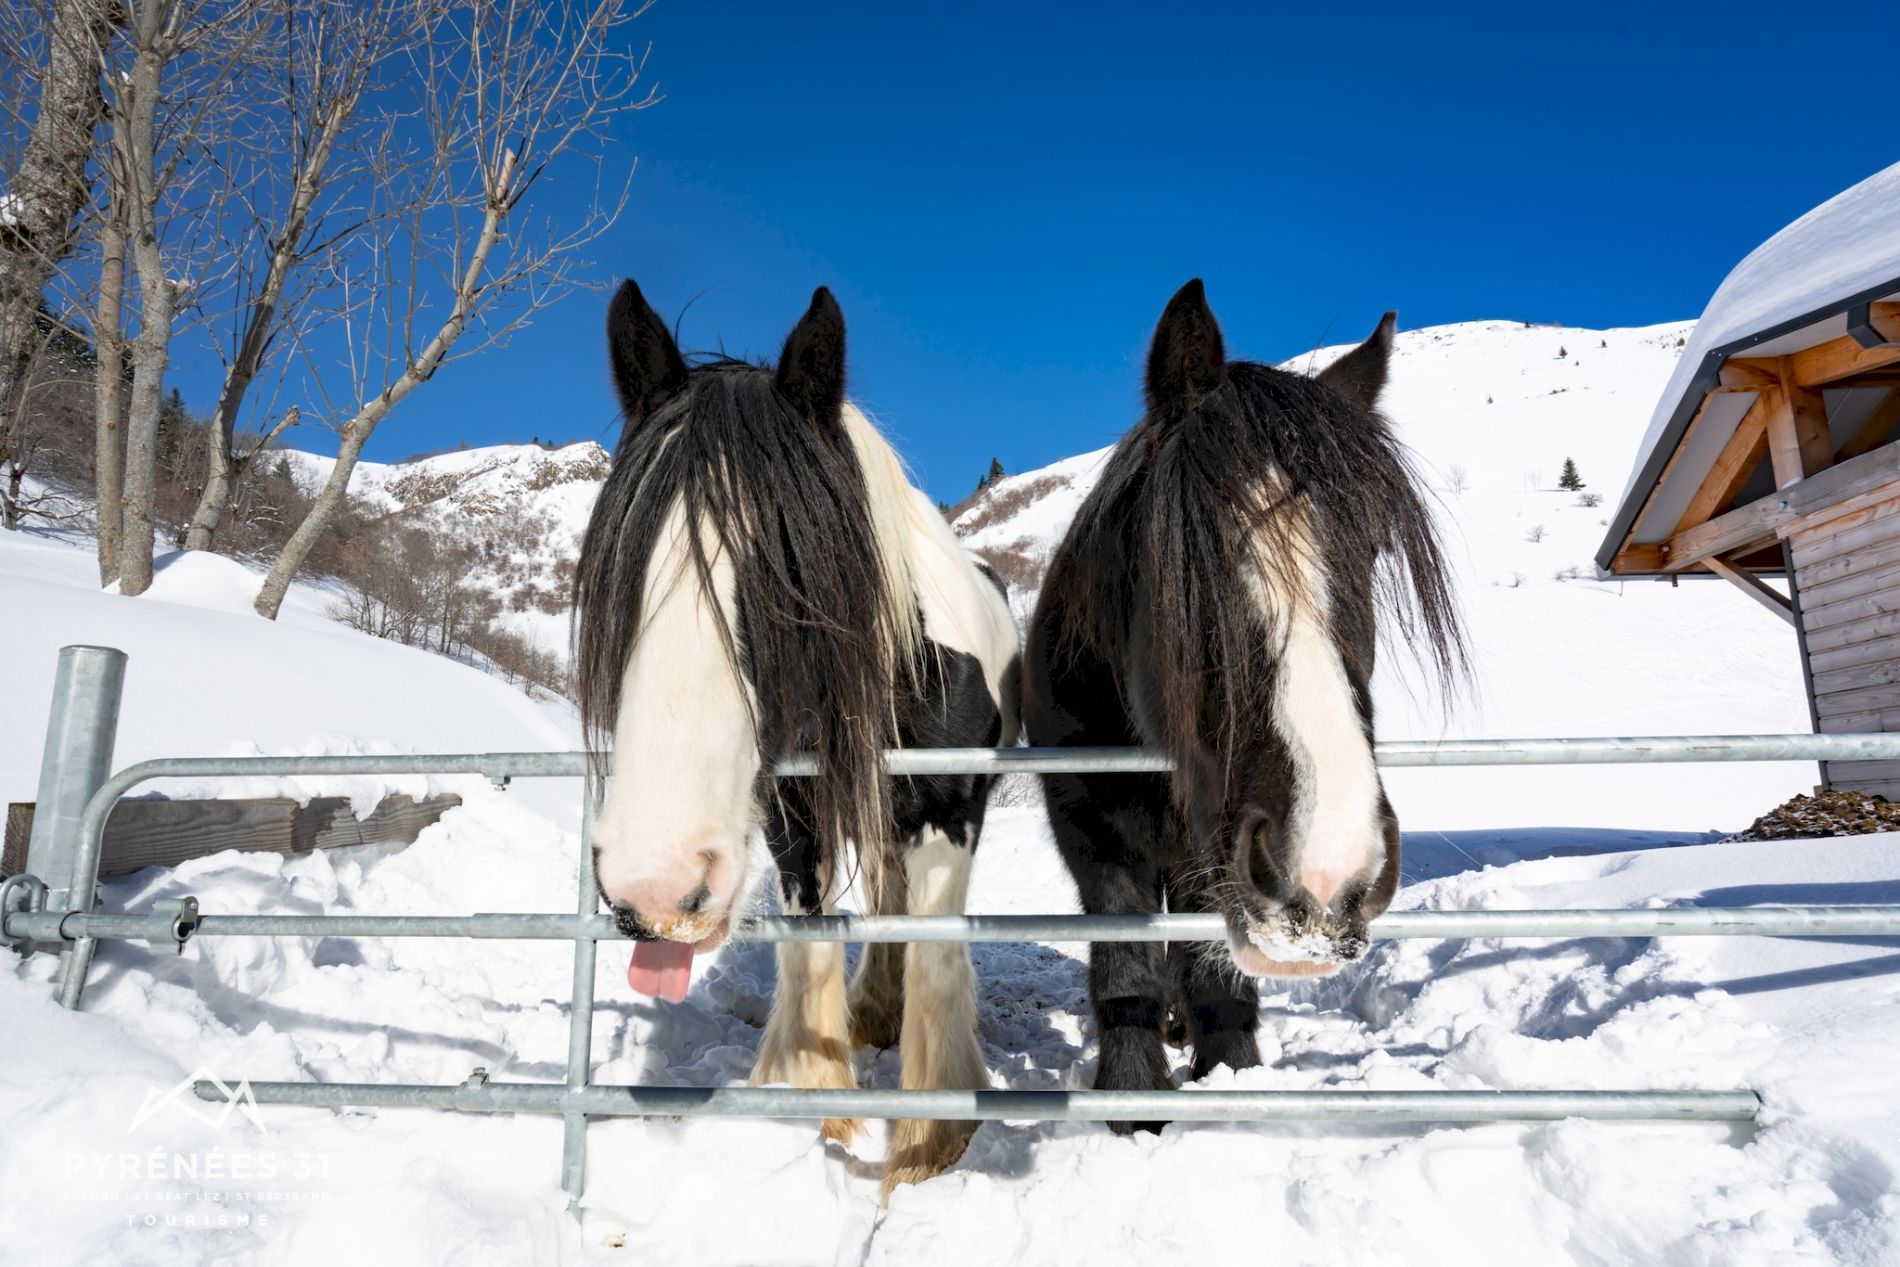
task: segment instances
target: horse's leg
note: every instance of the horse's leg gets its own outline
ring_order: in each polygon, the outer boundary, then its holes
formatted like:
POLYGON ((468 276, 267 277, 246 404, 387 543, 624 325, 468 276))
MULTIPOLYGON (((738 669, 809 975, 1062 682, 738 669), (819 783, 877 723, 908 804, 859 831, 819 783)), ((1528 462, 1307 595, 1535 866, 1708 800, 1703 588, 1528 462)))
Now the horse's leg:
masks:
MULTIPOLYGON (((888 1048, 898 1043, 904 996, 903 976, 906 946, 902 943, 868 943, 864 947, 848 996, 853 1044, 888 1048)), ((905 875, 895 865, 885 865, 869 869, 860 877, 873 913, 880 915, 895 915, 905 912, 905 875)))
MULTIPOLYGON (((1076 884, 1084 911, 1090 915, 1156 914, 1161 910, 1160 854, 1163 847, 1157 807, 1101 778, 1057 775, 1044 779, 1052 829, 1076 884)), ((1106 1090, 1172 1090, 1173 1083, 1162 1035, 1173 990, 1163 944, 1145 943, 1093 943, 1090 948, 1090 989, 1100 1049, 1095 1088, 1106 1090)), ((1117 1134, 1139 1129, 1158 1131, 1164 1122, 1110 1122, 1117 1134)))
MULTIPOLYGON (((901 1086, 906 1089, 983 1089, 991 1085, 977 1036, 975 976, 969 946, 961 942, 923 942, 910 945, 904 958, 901 1086)), ((978 823, 961 824, 961 844, 934 822, 924 827, 903 855, 909 913, 919 915, 962 914, 965 907, 978 823)), ((969 1121, 898 1120, 894 1123, 884 1186, 885 1197, 899 1184, 919 1182, 947 1169, 961 1155, 977 1123, 969 1121)))
MULTIPOLYGON (((751 1085, 784 1084, 799 1088, 852 1089, 856 1087, 846 992, 844 944, 834 942, 780 942, 777 947, 777 979, 770 1012, 750 1081, 751 1085)), ((816 841, 789 816, 777 811, 770 840, 779 863, 782 902, 786 915, 833 914, 836 907, 829 894, 830 868, 822 865, 816 841)), ((861 1125, 856 1119, 825 1119, 824 1136, 848 1144, 861 1125)))
MULTIPOLYGON (((1259 998, 1257 982, 1237 971, 1225 946, 1217 942, 1170 945, 1170 962, 1176 973, 1187 1039, 1195 1048, 1190 1077, 1198 1081, 1222 1063, 1235 1070, 1255 1067, 1262 1063, 1257 1041, 1259 998)), ((1206 893, 1181 893, 1172 885, 1168 890, 1170 909, 1204 913, 1219 909, 1206 893)))

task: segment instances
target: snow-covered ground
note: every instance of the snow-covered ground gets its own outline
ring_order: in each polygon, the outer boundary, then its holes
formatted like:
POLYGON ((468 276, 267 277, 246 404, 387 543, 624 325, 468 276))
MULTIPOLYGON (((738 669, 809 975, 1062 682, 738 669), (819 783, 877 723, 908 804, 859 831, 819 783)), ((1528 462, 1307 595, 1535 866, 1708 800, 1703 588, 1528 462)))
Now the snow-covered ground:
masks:
MULTIPOLYGON (((216 1124, 194 1120, 163 1094, 196 1071, 257 1079, 457 1083, 479 1065, 497 1079, 559 1080, 565 1064, 570 950, 561 944, 202 938, 176 958, 128 942, 103 947, 83 1014, 62 1013, 48 999, 49 959, 0 959, 0 1263, 1104 1263, 1185 1253, 1293 1262, 1882 1263, 1900 1262, 1900 1102, 1890 1074, 1900 1031, 1900 954, 1892 941, 1751 939, 1383 943, 1343 978, 1270 996, 1262 1008, 1268 1067, 1208 1085, 1292 1088, 1759 1087, 1767 1105, 1759 1128, 1564 1124, 1470 1127, 1183 1126, 1128 1140, 1091 1125, 986 1124, 952 1172, 877 1204, 881 1127, 849 1151, 821 1143, 815 1122, 612 1120, 593 1125, 585 1220, 569 1221, 557 1183, 560 1124, 549 1118, 263 1108, 216 1124)), ((1389 407, 1448 505, 1477 644, 1481 697, 1446 723, 1394 678, 1380 682, 1383 734, 1572 734, 1806 729, 1794 648, 1783 627, 1722 585, 1608 587, 1555 574, 1585 566, 1607 511, 1546 490, 1567 454, 1596 488, 1617 484, 1683 327, 1597 333, 1474 324, 1403 335, 1389 407), (1465 492, 1444 490, 1452 464, 1468 470, 1465 492)), ((119 762, 167 753, 512 749, 571 746, 573 719, 471 669, 330 625, 322 590, 296 591, 278 626, 249 615, 246 576, 224 560, 182 560, 138 601, 96 594, 84 541, 0 533, 0 662, 8 666, 0 777, 9 800, 31 797, 55 649, 66 642, 109 642, 132 651, 119 762)), ((1801 768, 1434 772, 1392 781, 1409 830, 1403 907, 1900 902, 1900 836, 1789 844, 1689 844, 1747 820, 1814 777, 1801 768)), ((107 884, 105 905, 135 911, 191 893, 210 911, 438 913, 569 908, 577 850, 572 786, 453 781, 465 802, 407 849, 367 848, 293 857, 231 852, 107 884)), ((593 1064, 598 1081, 720 1086, 745 1079, 771 994, 770 949, 736 945, 697 965, 692 994, 678 1006, 629 995, 624 946, 601 952, 593 1064)), ((1086 1086, 1093 1067, 1081 946, 977 947, 983 1048, 996 1086, 1086 1086)), ((1073 891, 1034 807, 1001 806, 986 831, 970 907, 993 912, 1073 911, 1073 891)), ((1067 513, 1048 499, 1029 508, 1032 545, 1058 531, 1067 513)), ((859 1052, 864 1082, 896 1085, 897 1053, 859 1052)))

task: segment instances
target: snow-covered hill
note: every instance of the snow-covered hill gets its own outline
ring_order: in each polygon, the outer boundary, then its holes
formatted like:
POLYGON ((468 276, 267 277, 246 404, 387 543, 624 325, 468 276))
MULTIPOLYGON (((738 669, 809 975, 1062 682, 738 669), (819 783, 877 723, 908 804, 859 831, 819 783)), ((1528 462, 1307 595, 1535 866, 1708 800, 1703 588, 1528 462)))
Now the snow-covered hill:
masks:
MULTIPOLYGON (((591 440, 550 450, 536 444, 475 448, 394 464, 360 462, 351 475, 350 496, 369 511, 403 518, 477 545, 480 555, 473 578, 501 599, 503 623, 547 649, 566 655, 568 600, 581 537, 608 465, 608 453, 591 440)), ((300 486, 312 492, 330 476, 333 459, 290 449, 284 453, 300 486)))
MULTIPOLYGON (((1792 630, 1725 583, 1712 578, 1680 584, 1597 582, 1592 559, 1640 438, 1691 328, 1687 323, 1604 331, 1478 321, 1399 333, 1384 408, 1439 502, 1441 527, 1457 570, 1474 646, 1475 694, 1444 714, 1433 690, 1409 673, 1402 647, 1386 651, 1375 685, 1381 738, 1801 732, 1811 729, 1792 630), (1573 458, 1588 488, 1581 494, 1555 488, 1565 459, 1573 458)), ((1811 762, 1772 766, 1521 768, 1508 772, 1395 770, 1387 776, 1402 821, 1410 830, 1442 832, 1541 823, 1622 828, 1733 829, 1817 779, 1811 762)), ((1017 583, 1011 602, 1026 620, 1042 565, 1093 483, 1107 449, 1003 479, 956 520, 967 544, 997 559, 1017 583)), ((1289 368, 1316 371, 1348 349, 1335 346, 1292 361, 1289 368)), ((1230 347, 1244 348, 1244 332, 1229 331, 1230 347)))

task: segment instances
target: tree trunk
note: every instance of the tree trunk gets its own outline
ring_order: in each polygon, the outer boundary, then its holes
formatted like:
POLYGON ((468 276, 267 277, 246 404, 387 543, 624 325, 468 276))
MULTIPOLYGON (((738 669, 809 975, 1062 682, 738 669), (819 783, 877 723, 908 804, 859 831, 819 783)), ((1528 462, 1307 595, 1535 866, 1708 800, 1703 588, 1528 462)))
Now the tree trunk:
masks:
POLYGON ((335 464, 323 488, 268 573, 254 605, 256 611, 268 619, 276 619, 291 581, 342 501, 355 465, 376 423, 360 416, 345 427, 335 464))
POLYGON ((53 271, 72 249, 78 216, 89 198, 88 166, 95 130, 104 112, 98 72, 100 45, 111 31, 116 4, 111 0, 57 0, 53 8, 46 66, 41 77, 37 114, 7 196, 11 226, 0 237, 0 429, 8 426, 23 393, 36 338, 35 320, 44 287, 53 271))
MULTIPOLYGON (((126 452, 122 499, 123 531, 120 553, 120 593, 131 597, 141 594, 151 585, 154 538, 158 435, 175 297, 156 230, 156 117, 165 55, 142 37, 130 76, 131 111, 115 120, 115 127, 126 127, 132 196, 129 206, 131 256, 140 291, 139 331, 134 343, 134 369, 125 439, 126 452)), ((142 12, 138 21, 157 23, 142 12)))
POLYGON ((488 258, 496 242, 507 207, 506 193, 511 187, 516 154, 507 151, 490 190, 484 219, 466 266, 458 282, 453 306, 441 326, 393 384, 363 404, 345 428, 337 459, 327 483, 269 571, 254 606, 259 615, 275 620, 290 583, 341 502, 361 451, 378 424, 419 385, 429 379, 465 330, 479 292, 488 258))
POLYGON ((7 471, 7 484, 5 496, 0 498, 0 526, 9 531, 18 530, 20 522, 19 504, 23 493, 24 468, 16 462, 7 461, 6 465, 7 471))
POLYGON ((245 396, 260 369, 271 339, 291 268, 298 261, 297 249, 305 234, 310 212, 323 186, 323 175, 336 139, 355 108, 358 95, 350 93, 331 101, 306 161, 299 170, 283 226, 275 241, 263 284, 250 306, 239 348, 229 368, 207 431, 208 454, 207 481, 196 507, 185 541, 186 550, 211 550, 217 530, 230 505, 236 481, 245 473, 233 452, 236 420, 245 396))
POLYGON ((124 360, 122 306, 125 265, 125 228, 118 198, 113 197, 101 230, 101 267, 98 303, 94 323, 96 358, 94 392, 95 428, 95 488, 98 566, 102 587, 118 579, 123 526, 122 497, 125 460, 122 405, 124 360))
POLYGON ((237 410, 237 403, 252 383, 248 373, 234 395, 235 364, 224 380, 224 391, 218 394, 218 406, 205 428, 205 490, 198 495, 198 509, 192 510, 192 525, 184 531, 184 549, 210 549, 232 501, 232 491, 237 485, 237 462, 232 453, 236 428, 232 419, 237 410))

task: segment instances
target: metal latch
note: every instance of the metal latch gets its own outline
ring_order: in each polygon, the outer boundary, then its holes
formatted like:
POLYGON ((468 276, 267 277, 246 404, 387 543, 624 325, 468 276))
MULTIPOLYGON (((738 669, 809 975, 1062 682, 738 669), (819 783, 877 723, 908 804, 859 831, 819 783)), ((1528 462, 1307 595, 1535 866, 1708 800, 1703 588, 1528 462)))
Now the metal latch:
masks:
MULTIPOLYGON (((171 939, 170 952, 176 955, 182 955, 186 943, 197 929, 199 922, 199 907, 196 897, 187 896, 179 900, 176 913, 171 924, 171 939)), ((154 949, 163 948, 161 943, 153 942, 154 949)))
POLYGON ((47 909, 48 887, 34 875, 22 873, 7 877, 0 885, 0 946, 19 946, 28 940, 24 934, 16 935, 8 932, 6 926, 9 917, 17 913, 36 913, 47 909))

